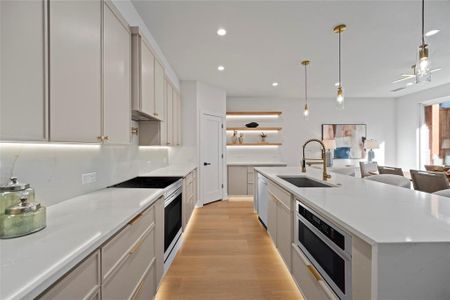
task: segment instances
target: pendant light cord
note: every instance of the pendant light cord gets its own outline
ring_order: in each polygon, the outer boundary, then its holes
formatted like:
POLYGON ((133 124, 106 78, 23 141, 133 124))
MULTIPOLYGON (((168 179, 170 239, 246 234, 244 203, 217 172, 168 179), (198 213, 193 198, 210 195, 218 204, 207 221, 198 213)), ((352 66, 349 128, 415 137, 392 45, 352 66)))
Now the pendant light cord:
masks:
POLYGON ((341 74, 341 31, 339 31, 338 35, 338 55, 339 55, 338 59, 338 63, 339 75, 338 73, 339 81, 339 87, 342 87, 341 74))
POLYGON ((307 91, 307 66, 305 63, 305 101, 306 105, 308 104, 307 91))
POLYGON ((425 11, 424 13, 425 9, 425 0, 422 0, 422 44, 424 47, 425 43, 425 33, 424 27, 425 11))

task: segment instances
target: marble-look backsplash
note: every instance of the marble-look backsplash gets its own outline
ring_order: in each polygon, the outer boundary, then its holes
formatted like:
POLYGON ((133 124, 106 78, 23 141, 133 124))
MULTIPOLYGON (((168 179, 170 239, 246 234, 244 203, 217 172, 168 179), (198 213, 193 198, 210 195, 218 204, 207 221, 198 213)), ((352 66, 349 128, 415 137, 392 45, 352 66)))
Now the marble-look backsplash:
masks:
POLYGON ((139 147, 135 144, 129 145, 82 145, 60 144, 30 144, 0 143, 0 185, 6 184, 11 176, 17 176, 21 182, 30 183, 35 190, 37 198, 42 204, 49 206, 79 195, 101 189, 114 184, 134 177, 139 174, 151 171, 168 165, 169 153, 170 149, 166 147, 139 147), (81 174, 96 172, 96 182, 82 185, 81 174))

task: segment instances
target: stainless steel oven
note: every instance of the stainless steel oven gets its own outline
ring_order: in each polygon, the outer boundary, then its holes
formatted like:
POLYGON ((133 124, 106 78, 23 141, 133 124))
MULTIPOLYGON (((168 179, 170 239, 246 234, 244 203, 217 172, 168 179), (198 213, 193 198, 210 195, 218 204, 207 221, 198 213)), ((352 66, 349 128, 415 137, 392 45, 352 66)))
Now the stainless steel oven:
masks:
POLYGON ((311 209, 298 201, 296 203, 296 216, 294 220, 295 243, 318 271, 327 283, 341 300, 351 300, 352 282, 351 275, 351 236, 343 230, 325 220, 311 209))
POLYGON ((169 257, 178 241, 182 233, 182 180, 179 180, 166 189, 164 196, 164 240, 164 262, 169 257))

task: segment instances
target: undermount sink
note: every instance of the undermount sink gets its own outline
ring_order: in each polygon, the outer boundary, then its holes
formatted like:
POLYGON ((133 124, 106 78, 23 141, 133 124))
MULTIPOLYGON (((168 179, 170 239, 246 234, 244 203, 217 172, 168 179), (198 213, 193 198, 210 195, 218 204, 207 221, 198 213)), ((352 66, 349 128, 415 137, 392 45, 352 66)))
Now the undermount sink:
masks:
POLYGON ((302 176, 277 176, 280 178, 298 187, 307 188, 325 188, 336 187, 333 185, 324 183, 318 180, 312 179, 308 177, 302 176))

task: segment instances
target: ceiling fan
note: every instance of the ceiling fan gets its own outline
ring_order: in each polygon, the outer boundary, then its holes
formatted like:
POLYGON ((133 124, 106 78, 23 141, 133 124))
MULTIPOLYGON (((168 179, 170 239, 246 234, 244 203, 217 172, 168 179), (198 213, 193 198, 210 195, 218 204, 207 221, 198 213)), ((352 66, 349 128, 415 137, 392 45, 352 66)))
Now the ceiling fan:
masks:
MULTIPOLYGON (((416 67, 415 65, 411 65, 412 73, 406 74, 401 74, 399 79, 394 80, 392 83, 394 84, 406 81, 406 85, 395 89, 391 90, 391 92, 395 92, 406 89, 407 88, 415 84, 416 84, 415 79, 416 77, 415 71, 416 67), (410 81, 413 80, 414 80, 414 81, 410 81)), ((433 73, 441 70, 441 68, 435 68, 437 69, 433 69, 429 72, 433 73)))

